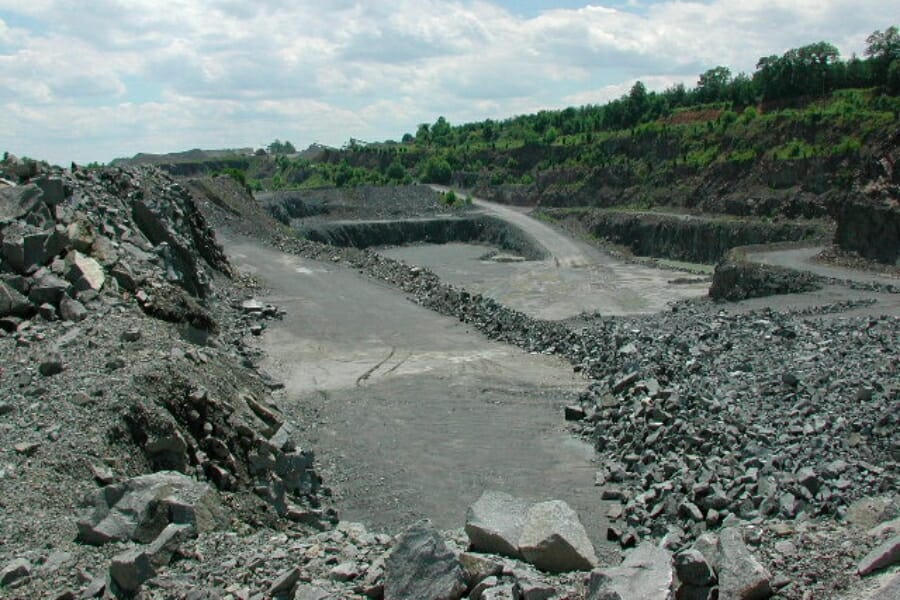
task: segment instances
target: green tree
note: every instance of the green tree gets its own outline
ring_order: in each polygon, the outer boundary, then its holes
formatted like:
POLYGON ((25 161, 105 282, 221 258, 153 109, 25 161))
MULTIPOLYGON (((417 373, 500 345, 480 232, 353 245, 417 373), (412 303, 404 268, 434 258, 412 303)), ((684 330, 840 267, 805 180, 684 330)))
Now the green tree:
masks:
POLYGON ((432 157, 426 163, 422 175, 424 181, 432 183, 445 184, 449 183, 452 175, 452 171, 448 161, 442 158, 432 157))
POLYGON ((717 66, 700 75, 697 87, 698 100, 701 102, 712 102, 724 99, 728 87, 732 81, 732 77, 730 69, 724 66, 717 66))
POLYGON ((891 64, 896 60, 900 59, 900 33, 896 26, 891 26, 883 32, 876 30, 866 40, 868 45, 865 54, 870 58, 875 76, 880 84, 886 83, 891 64))

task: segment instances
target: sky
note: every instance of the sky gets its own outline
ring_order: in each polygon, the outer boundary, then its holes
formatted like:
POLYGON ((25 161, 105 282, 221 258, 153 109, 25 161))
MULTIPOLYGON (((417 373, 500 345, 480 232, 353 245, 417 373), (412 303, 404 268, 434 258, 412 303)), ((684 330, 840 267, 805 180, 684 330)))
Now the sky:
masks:
POLYGON ((700 73, 719 64, 751 74, 759 57, 822 40, 836 44, 844 57, 863 53, 867 35, 898 23, 897 0, 599 0, 592 4, 577 1, 505 0, 330 0, 0 0, 0 150, 61 164, 101 162, 141 152, 159 153, 201 148, 263 147, 277 138, 301 148, 315 142, 339 147, 352 138, 367 141, 395 139, 442 115, 454 124, 606 101, 623 95, 638 79, 655 91, 680 83, 693 87, 700 73))

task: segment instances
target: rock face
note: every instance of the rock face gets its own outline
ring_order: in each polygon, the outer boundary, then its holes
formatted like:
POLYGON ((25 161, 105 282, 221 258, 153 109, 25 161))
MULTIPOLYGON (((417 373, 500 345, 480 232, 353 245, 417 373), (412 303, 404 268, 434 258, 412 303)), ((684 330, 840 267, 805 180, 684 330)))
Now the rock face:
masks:
POLYGON ((519 551, 526 560, 540 569, 550 572, 563 572, 579 570, 590 570, 597 562, 593 546, 575 511, 562 501, 557 500, 535 504, 527 512, 519 543, 519 551))
POLYGON ((739 260, 727 260, 716 267, 708 296, 716 300, 737 301, 752 298, 783 294, 806 292, 821 288, 814 275, 780 267, 743 262, 739 260))
POLYGON ((842 205, 837 217, 836 243, 843 249, 857 252, 864 257, 890 264, 900 264, 900 208, 895 200, 881 203, 869 202, 847 202, 842 205))
POLYGON ((145 543, 151 542, 171 523, 192 526, 196 532, 210 531, 224 525, 225 514, 212 488, 185 475, 174 472, 158 472, 152 474, 136 477, 120 484, 111 485, 99 490, 91 500, 85 514, 77 523, 79 540, 88 544, 101 545, 107 542, 133 540, 145 543))
POLYGON ((437 530, 427 521, 420 521, 409 528, 400 535, 385 562, 384 581, 384 600, 416 600, 427 598, 438 600, 457 600, 462 597, 466 589, 465 577, 458 558, 447 546, 437 530))
POLYGON ((552 210, 547 211, 552 218, 560 218, 578 230, 583 230, 595 237, 608 240, 618 245, 626 246, 637 255, 713 264, 720 261, 733 247, 787 241, 797 241, 818 236, 821 232, 811 225, 788 223, 772 223, 756 220, 717 219, 607 210, 563 211, 552 210))
POLYGON ((589 580, 588 600, 604 600, 608 598, 618 598, 622 600, 669 600, 674 581, 671 552, 646 541, 631 552, 620 566, 592 571, 589 580))
POLYGON ((478 552, 494 553, 516 558, 521 556, 518 547, 528 507, 526 502, 503 492, 487 491, 467 511, 465 529, 472 549, 478 552))

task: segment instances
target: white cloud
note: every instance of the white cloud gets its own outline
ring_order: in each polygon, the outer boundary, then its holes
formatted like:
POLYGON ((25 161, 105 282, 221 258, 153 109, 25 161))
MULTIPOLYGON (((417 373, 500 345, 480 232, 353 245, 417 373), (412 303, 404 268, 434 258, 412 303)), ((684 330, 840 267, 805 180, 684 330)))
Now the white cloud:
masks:
POLYGON ((352 136, 364 139, 397 138, 442 114, 453 122, 506 116, 572 104, 598 103, 623 95, 638 78, 652 89, 662 89, 680 81, 692 86, 700 72, 721 63, 751 73, 758 57, 823 39, 835 43, 846 55, 863 50, 866 34, 892 24, 883 21, 890 3, 884 0, 717 0, 689 2, 623 3, 544 11, 532 18, 518 17, 498 4, 479 0, 336 0, 326 4, 309 0, 95 0, 88 4, 74 0, 0 0, 0 148, 61 162, 103 160, 140 151, 169 151, 192 147, 262 145, 277 137, 302 145, 315 141, 338 145, 352 136))

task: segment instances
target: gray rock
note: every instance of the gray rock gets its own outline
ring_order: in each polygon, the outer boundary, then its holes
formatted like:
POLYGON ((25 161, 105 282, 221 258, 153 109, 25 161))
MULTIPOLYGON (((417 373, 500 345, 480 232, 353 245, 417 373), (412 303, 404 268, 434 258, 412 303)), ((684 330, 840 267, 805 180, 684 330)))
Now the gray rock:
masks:
POLYGON ((285 571, 275 579, 268 589, 268 595, 273 596, 291 591, 299 581, 302 572, 299 567, 294 567, 285 571))
POLYGON ((481 600, 515 600, 514 588, 512 583, 489 588, 482 593, 481 600))
POLYGON ((110 563, 109 572, 111 578, 122 591, 133 592, 137 591, 144 582, 155 576, 156 572, 149 556, 143 548, 135 548, 114 556, 110 563))
POLYGON ((66 196, 66 192, 64 182, 61 177, 49 176, 42 176, 33 181, 42 192, 41 200, 47 205, 52 207, 58 204, 64 200, 66 196))
POLYGON ((869 552, 858 564, 857 571, 861 577, 884 568, 900 563, 900 535, 895 535, 869 552))
POLYGON ((722 529, 718 537, 707 534, 697 540, 694 547, 700 551, 717 572, 720 597, 738 600, 755 600, 767 598, 773 594, 770 585, 771 575, 753 556, 744 543, 741 531, 736 526, 722 529))
POLYGON ((481 600, 485 591, 498 585, 499 581, 496 576, 489 576, 472 587, 468 597, 472 600, 481 600))
POLYGON ((91 290, 99 291, 102 287, 105 281, 105 274, 101 265, 94 259, 81 253, 76 250, 73 250, 67 255, 66 260, 69 266, 65 277, 72 283, 76 290, 80 291, 91 290))
POLYGON ((58 303, 66 292, 71 287, 70 283, 55 275, 48 273, 33 281, 29 294, 29 298, 34 304, 50 303, 54 305, 58 303))
POLYGON ((35 210, 41 202, 41 191, 34 183, 29 185, 10 187, 4 187, 0 188, 0 220, 11 220, 23 217, 35 210))
POLYGON ((562 572, 591 569, 597 562, 594 548, 576 513, 564 501, 555 500, 536 504, 528 510, 519 543, 519 550, 524 558, 539 569, 550 572, 562 572))
POLYGON ((549 600, 557 596, 558 591, 557 588, 544 582, 535 581, 529 578, 517 577, 516 581, 513 587, 513 596, 519 600, 549 600))
POLYGON ((328 600, 332 598, 331 594, 319 587, 309 584, 299 584, 294 591, 293 600, 328 600))
POLYGON ((21 579, 30 575, 32 566, 28 560, 20 558, 12 561, 5 566, 0 572, 0 585, 7 586, 21 579))
POLYGON ((403 532, 397 539, 385 562, 384 596, 386 600, 415 600, 426 598, 437 600, 457 600, 462 597, 466 589, 465 577, 459 561, 429 521, 420 521, 403 532))
POLYGON ((589 579, 588 600, 596 600, 618 598, 622 600, 668 600, 671 596, 674 579, 674 572, 672 566, 672 555, 668 550, 658 547, 650 542, 644 542, 628 554, 620 566, 592 571, 589 579))
POLYGON ((486 491, 467 511, 465 530, 472 549, 479 552, 498 554, 517 558, 521 556, 518 547, 528 507, 525 501, 500 491, 486 491))
POLYGON ((152 565, 157 568, 167 565, 181 544, 194 534, 192 525, 184 525, 171 523, 146 547, 146 552, 151 561, 152 565))
POLYGON ((87 317, 87 310, 82 303, 67 296, 63 296, 59 304, 59 313, 62 320, 75 322, 83 320, 87 317))
POLYGON ((46 377, 52 376, 61 373, 64 369, 64 365, 61 358, 58 354, 52 354, 39 364, 38 369, 40 374, 46 377))
POLYGON ((197 533, 218 528, 226 522, 224 512, 213 489, 208 485, 176 472, 163 471, 138 477, 100 489, 89 502, 89 506, 77 523, 79 540, 92 545, 100 545, 112 541, 123 541, 131 539, 146 543, 156 539, 169 523, 191 525, 197 533))
POLYGON ((674 564, 679 580, 684 583, 694 586, 704 587, 713 586, 716 582, 716 576, 712 568, 708 563, 702 553, 695 549, 688 549, 675 555, 674 560, 674 564))
POLYGON ((29 300, 18 291, 0 280, 0 317, 14 316, 21 317, 27 317, 33 313, 33 307, 29 300))
POLYGON ((25 274, 34 272, 46 260, 45 245, 49 234, 29 226, 19 227, 20 226, 8 227, 4 233, 2 249, 4 256, 12 268, 18 273, 25 274))
POLYGON ((489 577, 499 575, 503 572, 503 564, 499 558, 489 555, 485 555, 468 552, 462 552, 459 557, 460 563, 463 569, 466 579, 467 587, 471 589, 483 580, 489 577))

